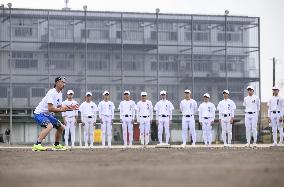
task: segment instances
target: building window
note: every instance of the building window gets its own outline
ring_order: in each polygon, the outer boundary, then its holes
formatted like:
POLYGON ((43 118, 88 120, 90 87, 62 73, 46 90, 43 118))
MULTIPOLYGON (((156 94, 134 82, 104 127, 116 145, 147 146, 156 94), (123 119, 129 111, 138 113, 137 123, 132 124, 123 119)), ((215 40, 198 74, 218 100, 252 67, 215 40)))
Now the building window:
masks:
POLYGON ((150 39, 153 40, 157 40, 157 32, 155 31, 151 31, 151 34, 150 39))
POLYGON ((31 52, 16 51, 12 52, 12 63, 14 68, 19 69, 37 69, 38 67, 38 60, 33 58, 35 57, 34 56, 32 52, 31 52))
MULTIPOLYGON (((53 52, 51 53, 50 54, 50 69, 73 69, 74 62, 73 64, 74 57, 74 54, 72 53, 63 53, 53 52)), ((49 63, 45 64, 48 65, 48 64, 49 63)))
POLYGON ((8 96, 8 88, 3 86, 1 86, 0 89, 0 98, 7 98, 8 96))
POLYGON ((185 41, 191 41, 191 32, 185 32, 185 41))
POLYGON ((31 96, 34 97, 44 97, 45 93, 45 88, 32 88, 31 91, 31 96))
POLYGON ((26 87, 14 87, 13 90, 13 97, 16 98, 27 98, 28 96, 28 88, 26 87))
POLYGON ((29 27, 16 27, 14 31, 14 36, 19 37, 29 37, 33 36, 33 29, 29 27))
POLYGON ((109 54, 99 54, 89 53, 88 55, 88 59, 92 59, 88 61, 88 69, 91 70, 107 70, 109 66, 108 63, 109 65, 109 54))

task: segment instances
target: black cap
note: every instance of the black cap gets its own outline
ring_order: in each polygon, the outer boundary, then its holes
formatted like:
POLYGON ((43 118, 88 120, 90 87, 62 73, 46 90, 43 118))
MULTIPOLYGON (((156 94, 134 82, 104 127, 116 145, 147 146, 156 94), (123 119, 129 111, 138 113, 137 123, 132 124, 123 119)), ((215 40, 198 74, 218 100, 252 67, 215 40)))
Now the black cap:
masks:
POLYGON ((60 80, 66 80, 66 78, 62 76, 58 77, 55 78, 55 83, 60 80))

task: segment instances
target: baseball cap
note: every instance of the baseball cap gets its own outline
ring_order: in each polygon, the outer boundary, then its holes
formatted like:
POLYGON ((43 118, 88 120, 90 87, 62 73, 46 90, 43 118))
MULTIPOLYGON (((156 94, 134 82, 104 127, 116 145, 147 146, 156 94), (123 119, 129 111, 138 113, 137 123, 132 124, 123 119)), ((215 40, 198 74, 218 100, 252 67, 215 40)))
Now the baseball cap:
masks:
POLYGON ((74 94, 74 91, 72 90, 68 90, 67 93, 67 95, 72 94, 74 94))
POLYGON ((164 90, 163 89, 160 93, 160 95, 166 95, 166 91, 164 90))
POLYGON ((279 90, 279 87, 275 86, 274 87, 273 85, 272 90, 279 90))
POLYGON ((125 92, 124 90, 124 94, 126 94, 130 95, 130 91, 126 90, 125 92))
POLYGON ((62 76, 57 77, 55 79, 55 83, 60 80, 62 80, 66 81, 66 78, 62 76))
POLYGON ((109 92, 108 91, 104 91, 102 95, 109 95, 109 92))
POLYGON ((141 92, 141 96, 147 96, 147 92, 141 92))
POLYGON ((250 90, 254 90, 254 87, 252 86, 247 86, 247 90, 252 89, 250 90))
POLYGON ((206 93, 202 96, 205 97, 210 98, 210 95, 207 93, 206 93))
POLYGON ((187 89, 183 92, 186 93, 191 93, 191 90, 187 89))
POLYGON ((223 93, 229 94, 229 91, 227 90, 223 90, 224 91, 221 93, 225 94, 223 93))
POLYGON ((90 95, 91 97, 92 95, 92 93, 90 92, 86 92, 86 96, 90 95))

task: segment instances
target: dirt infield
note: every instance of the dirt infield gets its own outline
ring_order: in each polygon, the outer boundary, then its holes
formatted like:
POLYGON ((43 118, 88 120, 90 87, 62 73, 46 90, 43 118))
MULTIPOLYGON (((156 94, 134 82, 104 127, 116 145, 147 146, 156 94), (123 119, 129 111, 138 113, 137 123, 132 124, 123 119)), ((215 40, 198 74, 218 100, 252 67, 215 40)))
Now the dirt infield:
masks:
POLYGON ((277 148, 259 148, 255 149, 233 148, 228 150, 221 148, 197 148, 177 149, 179 148, 155 149, 99 149, 87 150, 79 149, 68 151, 33 152, 29 149, 0 149, 0 187, 21 187, 23 186, 32 187, 58 186, 61 187, 75 187, 93 186, 102 187, 107 186, 140 187, 151 186, 155 187, 196 186, 220 187, 231 186, 239 187, 252 186, 271 186, 276 187, 284 184, 284 147, 277 148))

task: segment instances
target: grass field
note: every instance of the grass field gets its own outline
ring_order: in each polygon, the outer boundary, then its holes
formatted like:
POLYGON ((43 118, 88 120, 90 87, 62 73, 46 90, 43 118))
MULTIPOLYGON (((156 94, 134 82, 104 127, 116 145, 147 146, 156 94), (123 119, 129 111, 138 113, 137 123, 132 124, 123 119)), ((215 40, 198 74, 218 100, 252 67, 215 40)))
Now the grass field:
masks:
POLYGON ((131 149, 121 149, 119 146, 112 149, 76 149, 64 151, 32 152, 30 148, 16 148, 0 147, 0 186, 3 187, 43 187, 47 186, 72 187, 96 186, 100 187, 107 186, 140 187, 151 186, 156 187, 195 186, 221 187, 225 186, 236 187, 255 186, 259 187, 266 186, 283 186, 284 182, 284 147, 271 148, 268 146, 260 146, 256 149, 244 148, 241 146, 236 146, 229 149, 225 149, 220 146, 209 148, 202 146, 198 146, 195 148, 186 148, 182 149, 177 147, 169 148, 152 148, 143 149, 138 147, 131 149))

